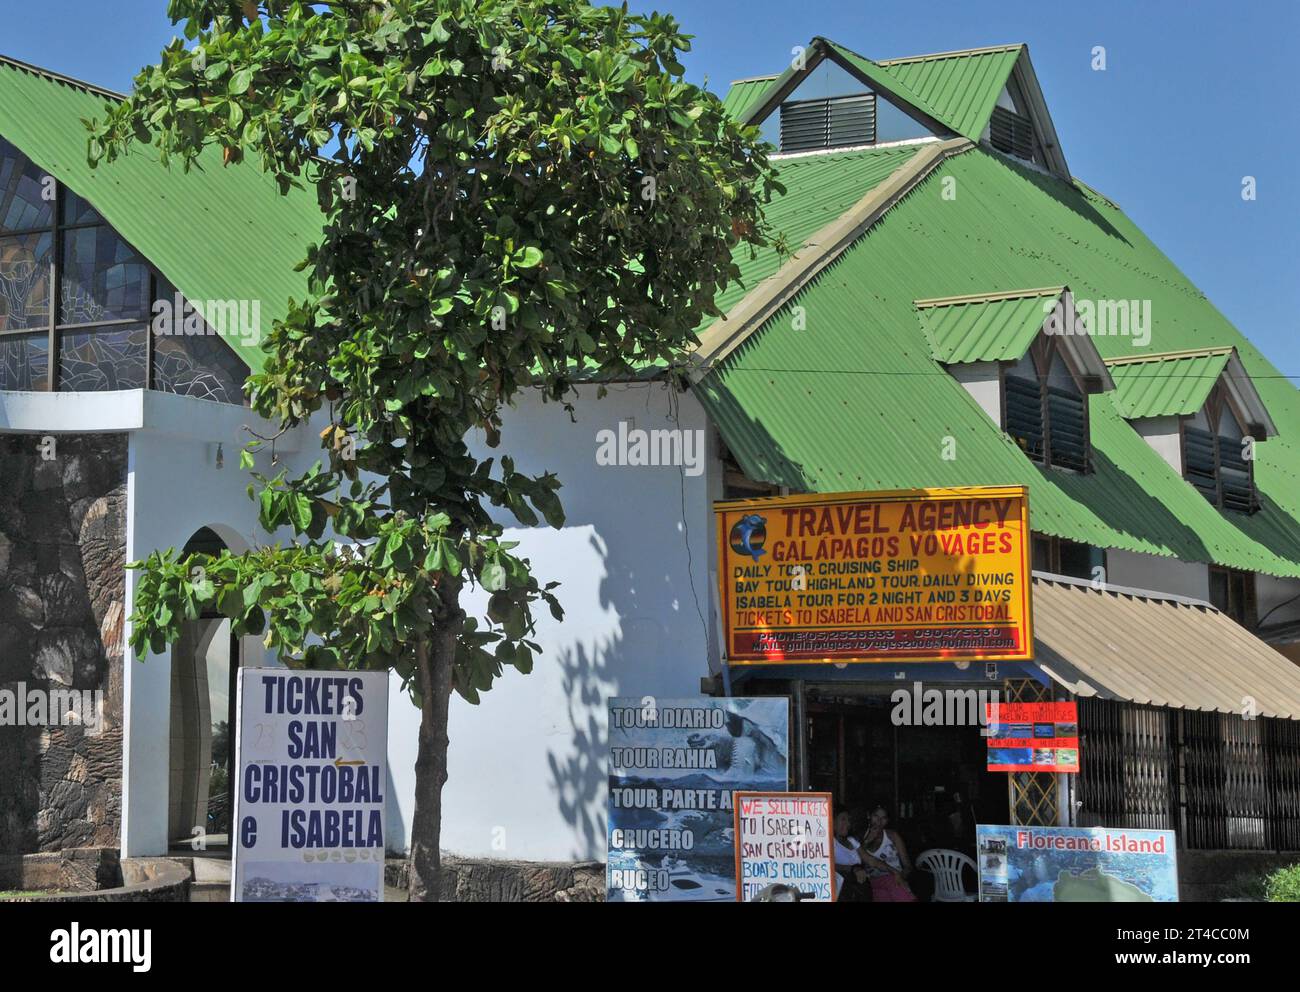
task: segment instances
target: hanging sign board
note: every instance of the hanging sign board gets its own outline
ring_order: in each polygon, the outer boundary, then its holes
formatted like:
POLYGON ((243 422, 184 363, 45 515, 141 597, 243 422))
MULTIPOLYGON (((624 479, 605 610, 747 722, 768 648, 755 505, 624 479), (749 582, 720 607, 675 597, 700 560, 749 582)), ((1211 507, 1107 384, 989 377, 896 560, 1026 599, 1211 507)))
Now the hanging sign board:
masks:
POLYGON ((976 825, 980 902, 1178 902, 1176 840, 1173 831, 1099 827, 1083 828, 976 825))
POLYGON ((232 901, 261 902, 383 901, 388 672, 311 671, 240 668, 238 678, 238 736, 236 800, 233 834, 232 901))
POLYGON ((736 901, 749 902, 772 885, 783 885, 800 891, 800 901, 833 902, 836 896, 833 856, 832 797, 831 793, 774 793, 736 792, 734 799, 736 854, 736 901))
POLYGON ((737 665, 900 660, 1031 660, 1033 653, 1030 599, 1030 539, 1026 487, 1010 486, 807 495, 715 503, 720 588, 728 661, 737 665))
POLYGON ((1077 702, 1039 702, 1035 703, 987 703, 987 771, 992 772, 1042 772, 1075 773, 1079 772, 1079 750, 1077 702))
POLYGON ((648 696, 609 699, 609 729, 607 902, 734 901, 736 892, 733 793, 748 790, 781 791, 788 787, 789 701, 787 697, 664 699, 648 696))

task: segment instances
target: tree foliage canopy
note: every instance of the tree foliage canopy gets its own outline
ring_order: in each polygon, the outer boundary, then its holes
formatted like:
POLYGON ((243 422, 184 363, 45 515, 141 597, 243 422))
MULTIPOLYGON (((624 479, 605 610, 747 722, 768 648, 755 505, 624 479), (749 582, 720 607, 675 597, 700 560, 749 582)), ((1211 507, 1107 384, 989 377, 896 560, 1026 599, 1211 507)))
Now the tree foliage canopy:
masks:
MULTIPOLYGON (((729 119, 716 97, 685 81, 677 56, 690 45, 672 18, 566 0, 171 0, 169 14, 185 31, 136 79, 132 96, 90 127, 90 160, 114 160, 136 142, 154 143, 164 160, 188 169, 205 145, 219 145, 229 168, 250 159, 282 184, 311 184, 319 193, 323 232, 304 260, 310 291, 268 335, 265 367, 248 381, 252 409, 287 430, 308 421, 322 426, 322 460, 300 477, 252 472, 261 528, 291 528, 295 541, 214 557, 156 553, 141 565, 132 620, 132 647, 160 651, 179 634, 181 622, 215 606, 242 633, 260 633, 285 659, 324 668, 393 668, 411 683, 415 644, 439 626, 456 630, 453 686, 473 702, 507 664, 528 672, 534 659, 533 608, 543 602, 560 617, 552 585, 542 586, 503 535, 491 508, 504 508, 524 525, 563 525, 558 478, 520 473, 509 456, 481 458, 467 443, 480 431, 497 446, 503 409, 528 388, 566 404, 581 379, 627 375, 680 362, 720 288, 738 275, 731 256, 738 242, 763 243, 762 204, 777 186, 756 131, 729 119), (491 593, 486 618, 464 617, 457 603, 467 581, 491 593)), ((240 460, 253 470, 256 440, 240 460)))

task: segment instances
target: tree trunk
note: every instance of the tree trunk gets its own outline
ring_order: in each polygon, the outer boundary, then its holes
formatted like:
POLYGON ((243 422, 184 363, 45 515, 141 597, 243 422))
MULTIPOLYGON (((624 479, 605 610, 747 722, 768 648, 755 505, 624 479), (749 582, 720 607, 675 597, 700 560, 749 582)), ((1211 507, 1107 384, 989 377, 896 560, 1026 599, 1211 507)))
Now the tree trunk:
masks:
POLYGON ((421 640, 417 646, 416 678, 421 702, 421 717, 415 773, 415 805, 410 838, 410 872, 409 895, 412 902, 438 901, 440 897, 440 840, 443 784, 447 781, 448 716, 456 642, 461 618, 458 603, 458 590, 443 591, 445 614, 428 640, 421 640))

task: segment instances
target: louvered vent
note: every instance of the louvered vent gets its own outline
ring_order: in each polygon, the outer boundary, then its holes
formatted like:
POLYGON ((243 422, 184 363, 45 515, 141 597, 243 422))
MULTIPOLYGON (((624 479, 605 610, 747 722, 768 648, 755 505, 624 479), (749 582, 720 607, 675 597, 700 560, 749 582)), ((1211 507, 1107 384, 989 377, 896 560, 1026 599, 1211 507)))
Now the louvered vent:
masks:
POLYGON ((999 106, 995 106, 990 119, 990 140, 993 147, 1003 152, 1028 160, 1033 159, 1033 127, 1028 119, 999 106))
POLYGON ((868 93, 824 99, 789 101, 780 106, 780 146, 782 152, 794 152, 825 148, 875 143, 876 113, 875 95, 868 93))

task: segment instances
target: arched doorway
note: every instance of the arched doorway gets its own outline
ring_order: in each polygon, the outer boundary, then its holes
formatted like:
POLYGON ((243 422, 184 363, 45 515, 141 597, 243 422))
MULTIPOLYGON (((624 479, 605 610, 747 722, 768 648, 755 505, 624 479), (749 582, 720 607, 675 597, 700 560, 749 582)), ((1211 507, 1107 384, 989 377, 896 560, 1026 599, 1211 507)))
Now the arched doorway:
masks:
MULTIPOLYGON (((172 649, 170 707, 170 739, 168 836, 170 846, 191 850, 208 850, 228 846, 233 801, 235 703, 240 649, 229 619, 213 611, 185 624, 172 649)), ((194 553, 217 554, 228 547, 214 531, 205 527, 196 532, 185 545, 183 555, 194 553)))

